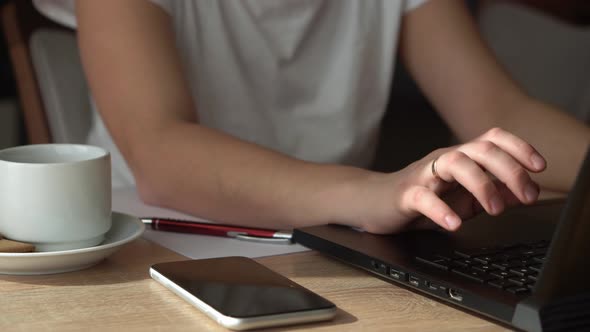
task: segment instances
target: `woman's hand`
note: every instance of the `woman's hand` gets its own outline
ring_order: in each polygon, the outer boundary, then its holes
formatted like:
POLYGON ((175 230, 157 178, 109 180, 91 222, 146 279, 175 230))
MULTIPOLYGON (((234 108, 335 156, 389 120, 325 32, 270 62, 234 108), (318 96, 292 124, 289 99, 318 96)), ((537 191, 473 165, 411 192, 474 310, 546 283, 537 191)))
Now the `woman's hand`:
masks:
POLYGON ((445 229, 452 231, 458 229, 463 219, 468 218, 483 210, 492 215, 500 214, 505 207, 519 203, 530 204, 537 200, 539 193, 539 187, 531 178, 528 172, 542 172, 546 166, 545 159, 529 144, 515 135, 495 127, 474 140, 461 145, 437 150, 398 172, 385 175, 386 179, 372 179, 368 181, 369 187, 361 199, 365 201, 366 206, 370 206, 360 223, 365 230, 374 233, 389 233, 399 231, 407 227, 422 226, 411 223, 422 214, 445 229))

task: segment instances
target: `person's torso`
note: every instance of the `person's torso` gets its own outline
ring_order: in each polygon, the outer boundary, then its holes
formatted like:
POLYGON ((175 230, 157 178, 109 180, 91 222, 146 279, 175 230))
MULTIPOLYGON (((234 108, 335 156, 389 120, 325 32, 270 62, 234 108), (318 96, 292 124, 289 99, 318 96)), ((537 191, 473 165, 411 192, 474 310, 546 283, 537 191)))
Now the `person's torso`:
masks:
MULTIPOLYGON (((373 157, 379 127, 388 99, 401 20, 404 11, 416 7, 425 0, 211 0, 186 1, 164 0, 150 0, 165 9, 171 16, 179 49, 201 124, 240 138, 300 159, 316 162, 368 166, 373 157)), ((94 125, 87 142, 109 148, 113 157, 113 185, 133 184, 133 177, 96 111, 94 125)))

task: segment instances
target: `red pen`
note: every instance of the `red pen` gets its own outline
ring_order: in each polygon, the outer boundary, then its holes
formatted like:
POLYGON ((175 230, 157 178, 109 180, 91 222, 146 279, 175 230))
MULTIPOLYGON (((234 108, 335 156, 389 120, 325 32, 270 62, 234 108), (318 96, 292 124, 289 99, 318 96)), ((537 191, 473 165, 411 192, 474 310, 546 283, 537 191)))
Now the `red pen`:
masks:
POLYGON ((292 233, 288 231, 279 231, 266 229, 245 227, 223 224, 197 222, 185 220, 151 217, 140 218, 146 226, 151 226, 152 230, 186 233, 227 237, 250 241, 279 244, 291 244, 292 233))

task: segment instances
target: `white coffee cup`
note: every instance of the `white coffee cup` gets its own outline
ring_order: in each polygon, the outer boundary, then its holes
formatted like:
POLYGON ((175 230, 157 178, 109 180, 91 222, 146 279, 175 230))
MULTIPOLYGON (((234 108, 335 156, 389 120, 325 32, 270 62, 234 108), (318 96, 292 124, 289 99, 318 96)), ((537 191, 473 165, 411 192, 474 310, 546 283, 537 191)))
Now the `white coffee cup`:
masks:
POLYGON ((0 150, 0 232, 5 238, 34 244, 37 251, 53 251, 78 249, 97 245, 104 240, 104 236, 111 226, 111 184, 110 155, 106 150, 94 146, 71 144, 42 144, 38 145, 27 145, 0 150))

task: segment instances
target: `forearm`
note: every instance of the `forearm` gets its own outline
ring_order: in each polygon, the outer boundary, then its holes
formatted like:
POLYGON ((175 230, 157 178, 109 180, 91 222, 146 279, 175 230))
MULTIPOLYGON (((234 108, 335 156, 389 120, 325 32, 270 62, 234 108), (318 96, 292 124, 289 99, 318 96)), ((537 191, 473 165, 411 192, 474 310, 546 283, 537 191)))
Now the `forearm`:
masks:
POLYGON ((146 202, 186 212, 190 214, 221 222, 267 227, 292 227, 340 222, 355 223, 340 215, 351 191, 348 189, 354 181, 375 175, 374 173, 356 168, 332 165, 322 165, 300 161, 240 140, 211 129, 192 123, 177 123, 157 129, 162 131, 153 133, 151 137, 133 145, 133 158, 130 163, 135 176, 140 194, 146 202))

